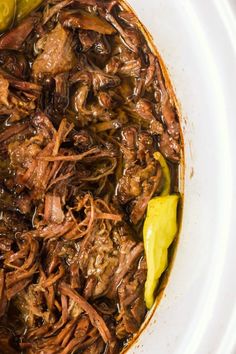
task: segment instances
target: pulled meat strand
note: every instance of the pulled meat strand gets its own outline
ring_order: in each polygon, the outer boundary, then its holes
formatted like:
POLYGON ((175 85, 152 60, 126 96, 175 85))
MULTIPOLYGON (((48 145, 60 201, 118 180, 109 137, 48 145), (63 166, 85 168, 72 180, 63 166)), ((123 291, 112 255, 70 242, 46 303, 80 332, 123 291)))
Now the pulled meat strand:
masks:
POLYGON ((72 289, 65 283, 60 284, 60 290, 63 295, 67 296, 75 301, 88 315, 92 324, 98 329, 105 343, 109 344, 109 346, 113 347, 114 343, 112 342, 114 341, 113 337, 105 323, 103 319, 87 301, 81 296, 72 289))
POLYGON ((18 134, 21 133, 27 129, 29 125, 28 123, 24 123, 24 124, 15 125, 8 127, 2 132, 0 134, 0 143, 6 141, 13 136, 18 134))
POLYGON ((48 161, 79 161, 88 156, 89 155, 94 154, 99 151, 98 150, 97 148, 94 148, 90 150, 78 155, 60 156, 43 156, 38 158, 39 160, 48 161))

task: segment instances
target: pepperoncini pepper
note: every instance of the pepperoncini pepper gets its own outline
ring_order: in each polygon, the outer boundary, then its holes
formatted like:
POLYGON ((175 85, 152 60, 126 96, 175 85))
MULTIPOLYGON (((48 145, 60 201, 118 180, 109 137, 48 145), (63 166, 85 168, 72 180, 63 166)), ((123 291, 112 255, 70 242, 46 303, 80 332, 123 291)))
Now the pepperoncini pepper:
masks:
POLYGON ((178 195, 170 195, 170 174, 168 166, 163 156, 159 152, 154 154, 154 157, 160 162, 165 180, 163 190, 160 196, 152 198, 148 203, 147 214, 144 224, 143 233, 144 239, 144 243, 147 265, 147 277, 145 285, 145 300, 147 308, 150 309, 154 302, 154 295, 159 279, 166 268, 168 263, 168 249, 174 239, 178 229, 177 222, 177 209, 179 197, 178 195))
POLYGON ((19 22, 40 6, 43 1, 44 0, 0 0, 0 33, 1 33, 7 30, 13 25, 14 21, 19 22))
POLYGON ((0 32, 3 32, 9 28, 12 24, 14 20, 16 7, 16 0, 0 0, 0 32))
POLYGON ((153 156, 160 163, 164 177, 164 186, 162 191, 160 195, 164 196, 170 194, 171 178, 169 168, 165 159, 161 153, 159 152, 155 152, 153 156))
POLYGON ((38 8, 43 1, 44 0, 17 0, 17 8, 16 21, 18 22, 20 21, 28 15, 34 10, 38 8))

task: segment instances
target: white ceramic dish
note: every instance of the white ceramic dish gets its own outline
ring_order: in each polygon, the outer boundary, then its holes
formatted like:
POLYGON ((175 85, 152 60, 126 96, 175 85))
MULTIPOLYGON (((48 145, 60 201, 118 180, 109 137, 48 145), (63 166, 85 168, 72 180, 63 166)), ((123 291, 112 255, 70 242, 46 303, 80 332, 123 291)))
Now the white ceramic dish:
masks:
POLYGON ((149 325, 129 352, 137 354, 236 354, 236 286, 235 275, 236 223, 234 213, 236 193, 235 183, 236 177, 235 157, 236 147, 235 139, 236 125, 236 0, 130 0, 129 2, 152 35, 159 51, 166 65, 178 99, 181 104, 186 157, 185 196, 183 223, 177 254, 165 294, 149 325))

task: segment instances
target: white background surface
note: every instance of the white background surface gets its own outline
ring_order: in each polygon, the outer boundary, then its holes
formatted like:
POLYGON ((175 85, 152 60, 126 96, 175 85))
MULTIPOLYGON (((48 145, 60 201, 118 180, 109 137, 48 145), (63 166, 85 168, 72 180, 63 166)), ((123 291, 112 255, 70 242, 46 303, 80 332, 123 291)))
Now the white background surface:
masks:
POLYGON ((136 345, 131 348, 129 353, 162 354, 236 354, 236 214, 235 210, 236 192, 235 184, 236 178, 236 65, 236 0, 129 0, 141 20, 151 33, 168 69, 178 99, 182 107, 183 116, 187 121, 186 125, 183 121, 185 140, 186 164, 186 174, 184 220, 176 259, 165 294, 148 328, 141 336, 136 345), (193 168, 194 176, 189 178, 193 168))

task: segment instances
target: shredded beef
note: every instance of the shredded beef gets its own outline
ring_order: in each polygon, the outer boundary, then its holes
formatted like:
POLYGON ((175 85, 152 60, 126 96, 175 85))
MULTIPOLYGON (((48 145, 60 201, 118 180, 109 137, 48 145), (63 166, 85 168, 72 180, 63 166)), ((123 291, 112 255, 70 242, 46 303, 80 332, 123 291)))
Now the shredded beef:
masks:
POLYGON ((47 0, 21 21, 16 23, 0 37, 0 267, 0 354, 62 354, 83 353, 88 354, 119 353, 130 338, 139 331, 147 312, 144 295, 147 267, 141 231, 150 199, 160 194, 164 177, 161 165, 154 157, 154 152, 161 151, 172 170, 172 192, 178 191, 176 179, 181 153, 181 138, 179 121, 175 103, 170 93, 158 58, 149 47, 136 16, 116 1, 104 0, 47 0))

